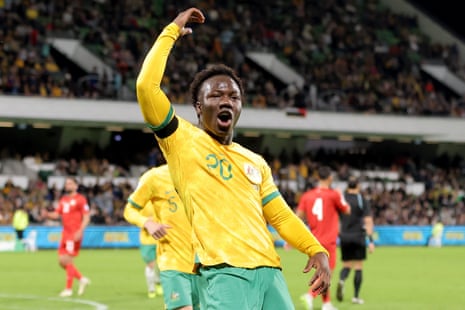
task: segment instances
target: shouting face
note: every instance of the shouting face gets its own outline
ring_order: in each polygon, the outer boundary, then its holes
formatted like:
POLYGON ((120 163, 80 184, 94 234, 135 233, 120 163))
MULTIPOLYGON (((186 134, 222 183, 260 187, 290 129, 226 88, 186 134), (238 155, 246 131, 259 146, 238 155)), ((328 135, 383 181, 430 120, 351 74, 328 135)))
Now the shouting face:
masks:
POLYGON ((204 81, 200 89, 197 103, 195 107, 199 120, 200 127, 206 131, 212 137, 222 144, 230 144, 232 141, 234 128, 239 118, 242 107, 242 101, 240 88, 234 80, 227 75, 217 75, 211 77, 204 81))

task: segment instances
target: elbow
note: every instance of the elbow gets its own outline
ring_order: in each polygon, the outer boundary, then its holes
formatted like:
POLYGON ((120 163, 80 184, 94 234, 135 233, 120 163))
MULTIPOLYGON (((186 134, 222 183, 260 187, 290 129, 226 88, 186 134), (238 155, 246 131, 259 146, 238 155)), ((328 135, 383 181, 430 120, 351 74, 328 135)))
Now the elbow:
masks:
POLYGON ((138 103, 141 109, 142 114, 146 122, 153 123, 155 115, 154 107, 154 103, 158 100, 161 89, 159 84, 149 83, 145 80, 139 78, 136 83, 136 94, 138 103))
POLYGON ((143 76, 139 76, 136 81, 136 89, 137 95, 138 97, 142 95, 146 92, 148 87, 147 86, 147 82, 144 80, 146 80, 143 76))
POLYGON ((130 206, 126 206, 124 209, 123 214, 124 219, 128 222, 130 223, 129 219, 130 217, 130 212, 129 208, 131 208, 130 206))
POLYGON ((161 84, 157 82, 155 82, 147 76, 145 75, 139 75, 136 81, 136 92, 139 94, 145 94, 149 92, 153 92, 156 93, 160 91, 161 89, 161 84))

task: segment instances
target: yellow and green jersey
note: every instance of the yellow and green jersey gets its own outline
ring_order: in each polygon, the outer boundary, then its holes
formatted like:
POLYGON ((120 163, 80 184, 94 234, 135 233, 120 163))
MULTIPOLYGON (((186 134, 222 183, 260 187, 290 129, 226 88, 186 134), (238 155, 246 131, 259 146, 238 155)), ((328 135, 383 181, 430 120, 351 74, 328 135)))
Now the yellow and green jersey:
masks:
POLYGON ((142 175, 136 188, 129 198, 127 208, 134 208, 140 212, 125 212, 125 216, 128 221, 142 228, 148 217, 143 215, 144 209, 152 207, 156 221, 171 226, 166 236, 158 241, 157 246, 157 262, 161 271, 172 270, 189 273, 193 273, 194 259, 194 254, 192 244, 192 228, 188 221, 184 207, 172 183, 167 165, 164 165, 159 167, 153 168, 142 175))
POLYGON ((286 241, 308 255, 326 251, 284 201, 273 181, 270 168, 262 157, 235 143, 228 145, 220 144, 206 133, 175 114, 174 109, 160 87, 169 52, 180 33, 177 24, 171 23, 163 31, 146 57, 137 81, 137 95, 139 104, 148 126, 154 130, 159 144, 168 163, 173 183, 185 206, 186 211, 193 228, 193 242, 195 251, 202 265, 213 265, 225 263, 238 267, 253 268, 260 266, 280 267, 280 260, 275 249, 273 239, 267 227, 267 223, 271 224, 286 241))
POLYGON ((252 268, 260 265, 271 266, 280 266, 279 258, 275 250, 273 239, 267 227, 263 206, 280 194, 272 181, 271 172, 263 158, 235 143, 223 146, 202 130, 179 118, 179 126, 175 133, 165 139, 158 140, 163 149, 168 162, 173 162, 172 178, 185 205, 187 213, 193 225, 194 233, 194 247, 201 263, 207 265, 226 263, 234 266, 252 268))

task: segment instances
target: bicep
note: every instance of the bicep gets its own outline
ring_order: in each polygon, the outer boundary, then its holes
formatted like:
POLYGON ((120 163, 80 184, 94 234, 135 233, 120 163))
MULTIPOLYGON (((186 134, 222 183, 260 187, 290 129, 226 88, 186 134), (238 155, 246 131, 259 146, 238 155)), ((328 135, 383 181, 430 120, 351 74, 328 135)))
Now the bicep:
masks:
POLYGON ((145 92, 141 94, 139 93, 137 97, 141 108, 141 111, 146 122, 146 126, 150 128, 155 134, 167 127, 169 127, 175 117, 175 112, 173 107, 168 99, 164 93, 160 91, 161 92, 145 92))

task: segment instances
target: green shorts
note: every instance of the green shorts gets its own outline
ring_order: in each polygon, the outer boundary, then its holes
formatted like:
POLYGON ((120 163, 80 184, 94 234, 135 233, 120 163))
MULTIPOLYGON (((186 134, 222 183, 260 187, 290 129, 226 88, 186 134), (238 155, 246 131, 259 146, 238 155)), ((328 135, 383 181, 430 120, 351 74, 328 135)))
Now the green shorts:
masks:
POLYGON ((156 245, 147 245, 141 244, 140 247, 140 251, 142 258, 146 264, 156 260, 156 249, 157 249, 156 245))
POLYGON ((163 289, 164 301, 166 310, 176 309, 185 306, 192 305, 194 310, 200 310, 200 301, 198 284, 199 276, 194 274, 185 273, 172 270, 160 271, 160 277, 163 289))
POLYGON ((277 268, 267 267, 261 267, 250 269, 233 267, 224 264, 212 267, 204 267, 200 268, 201 281, 202 285, 201 303, 203 309, 234 310, 240 309, 255 310, 272 310, 276 309, 283 310, 291 310, 295 309, 286 283, 281 270, 277 268))

